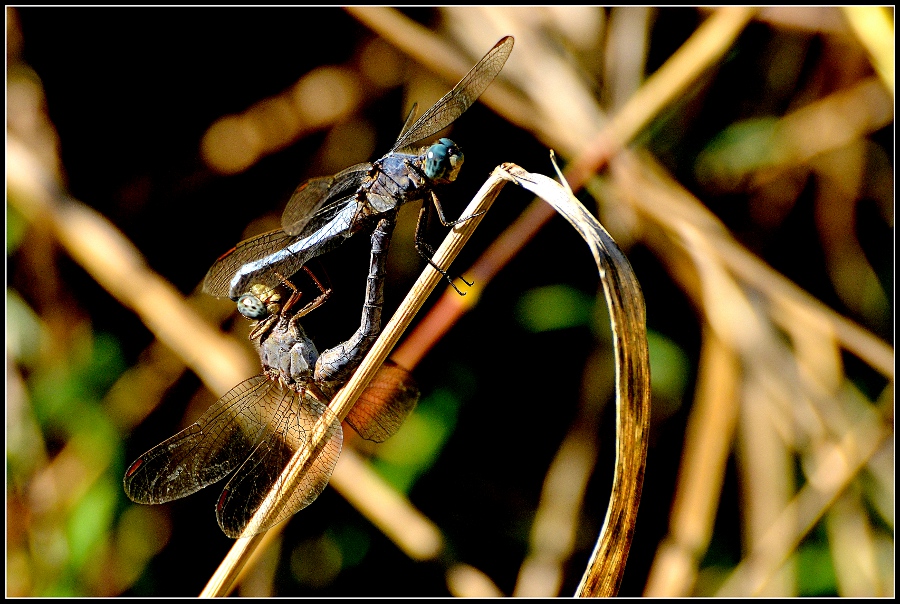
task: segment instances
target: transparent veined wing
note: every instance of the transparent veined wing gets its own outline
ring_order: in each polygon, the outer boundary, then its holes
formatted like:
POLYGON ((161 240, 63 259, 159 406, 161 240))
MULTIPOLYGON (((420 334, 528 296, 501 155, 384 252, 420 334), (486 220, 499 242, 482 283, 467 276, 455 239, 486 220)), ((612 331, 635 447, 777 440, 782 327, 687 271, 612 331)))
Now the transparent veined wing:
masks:
POLYGON ((132 500, 139 503, 158 504, 187 496, 223 478, 242 463, 261 439, 271 431, 270 425, 277 412, 278 402, 272 390, 273 383, 264 375, 259 375, 242 382, 233 388, 209 408, 194 424, 144 453, 129 467, 124 480, 125 491, 132 500))
POLYGON ((512 36, 506 36, 497 43, 463 78, 454 88, 440 99, 413 124, 409 129, 402 133, 390 151, 392 152, 414 145, 419 141, 444 129, 462 115, 479 97, 501 71, 513 48, 514 40, 512 36))
POLYGON ((281 475, 296 451, 307 444, 315 424, 326 411, 326 405, 307 391, 297 392, 262 374, 241 382, 213 405, 191 426, 142 455, 131 465, 124 478, 125 493, 136 503, 154 504, 163 503, 189 495, 234 473, 219 498, 216 514, 223 532, 232 537, 255 534, 278 523, 315 500, 327 484, 341 451, 343 434, 339 423, 336 419, 328 426, 324 448, 310 463, 297 489, 290 494, 280 512, 252 522, 255 512, 266 499, 279 493, 281 475))
POLYGON ((402 137, 412 126, 417 115, 418 109, 418 103, 414 102, 406 118, 399 134, 398 138, 402 137))
MULTIPOLYGON (((258 261, 278 251, 286 248, 297 239, 280 229, 276 229, 247 239, 237 244, 234 248, 217 259, 207 273, 203 285, 203 289, 206 293, 218 297, 229 297, 231 280, 238 271, 246 264, 258 261)), ((304 264, 298 261, 292 264, 290 258, 286 256, 282 274, 289 276, 301 268, 304 264)))
POLYGON ((314 501, 327 485, 341 452, 343 435, 340 423, 335 417, 328 425, 322 448, 311 457, 303 470, 298 486, 286 493, 283 473, 298 450, 309 445, 315 423, 327 410, 327 406, 313 397, 308 391, 298 393, 283 387, 284 395, 292 404, 279 406, 283 413, 276 418, 277 424, 270 437, 260 441, 226 485, 215 508, 219 526, 227 536, 235 538, 257 534, 285 520, 314 501), (259 514, 261 507, 268 511, 259 514))
POLYGON ((301 235, 289 235, 280 229, 268 232, 243 241, 216 261, 208 272, 204 282, 204 291, 212 295, 237 300, 240 296, 249 292, 252 285, 257 284, 274 287, 297 272, 311 259, 339 245, 344 239, 352 234, 357 212, 357 203, 344 203, 329 215, 329 223, 313 229, 310 223, 301 235))
POLYGON ((360 163, 346 169, 333 176, 314 178, 301 183, 294 192, 282 215, 282 230, 291 235, 306 235, 326 224, 333 216, 353 195, 362 183, 372 167, 372 163, 360 163))
POLYGON ((379 370, 346 417, 347 423, 365 439, 375 442, 383 442, 396 433, 417 404, 419 397, 419 390, 413 377, 408 371, 388 360, 379 370))

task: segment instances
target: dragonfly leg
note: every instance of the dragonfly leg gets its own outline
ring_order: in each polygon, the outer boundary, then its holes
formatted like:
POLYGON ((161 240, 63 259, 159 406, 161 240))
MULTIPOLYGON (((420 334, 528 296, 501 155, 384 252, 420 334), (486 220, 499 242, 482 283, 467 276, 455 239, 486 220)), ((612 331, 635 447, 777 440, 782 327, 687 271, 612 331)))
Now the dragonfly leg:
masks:
POLYGON ((261 339, 262 335, 268 331, 274 325, 278 318, 279 314, 272 314, 262 320, 257 322, 256 326, 250 331, 248 338, 251 341, 257 338, 261 339))
MULTIPOLYGON (((323 286, 319 280, 309 268, 305 266, 303 268, 314 282, 321 292, 320 295, 310 302, 302 309, 294 315, 298 318, 302 317, 321 305, 330 297, 332 290, 323 286)), ((279 273, 274 273, 280 280, 282 284, 292 290, 292 293, 280 312, 284 314, 297 303, 302 296, 302 294, 292 282, 279 273)))
POLYGON ((282 314, 287 312, 302 296, 302 294, 292 282, 281 274, 276 272, 275 275, 278 277, 282 284, 293 291, 279 312, 282 314))
MULTIPOLYGON (((424 241, 424 234, 427 224, 426 211, 427 213, 427 205, 423 204, 418 218, 415 236, 415 247, 420 256, 424 259, 447 280, 459 295, 466 295, 455 284, 449 274, 434 263, 432 259, 435 253, 434 249, 424 241)), ((460 276, 461 279, 466 285, 471 286, 475 284, 467 281, 464 277, 460 276)))
POLYGON ((304 266, 303 268, 314 282, 320 291, 320 295, 319 295, 296 314, 297 318, 302 317, 325 303, 332 293, 332 289, 324 287, 320 281, 308 267, 304 266))
POLYGON ((441 205, 434 191, 429 191, 441 222, 446 228, 460 224, 484 214, 488 210, 483 210, 469 216, 461 217, 454 221, 447 221, 441 205))

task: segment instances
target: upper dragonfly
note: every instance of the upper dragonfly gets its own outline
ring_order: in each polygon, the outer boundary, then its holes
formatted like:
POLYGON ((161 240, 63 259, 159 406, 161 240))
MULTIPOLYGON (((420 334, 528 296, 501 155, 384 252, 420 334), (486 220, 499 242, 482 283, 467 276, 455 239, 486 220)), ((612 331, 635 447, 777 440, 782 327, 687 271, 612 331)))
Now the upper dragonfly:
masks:
MULTIPOLYGON (((282 473, 300 448, 313 446, 310 436, 319 418, 330 413, 327 405, 339 388, 345 384, 380 333, 385 260, 394 223, 383 218, 373 233, 370 271, 360 327, 350 339, 320 355, 297 321, 325 298, 324 294, 298 312, 291 309, 300 298, 296 289, 282 308, 277 290, 256 285, 238 302, 242 314, 257 321, 251 334, 260 356, 264 372, 238 384, 208 409, 194 424, 141 455, 128 469, 123 482, 127 495, 137 503, 158 504, 185 497, 233 473, 218 501, 215 514, 224 533, 233 538, 259 533, 282 521, 315 500, 329 480, 341 450, 343 434, 339 418, 330 415, 322 449, 312 459, 296 490, 282 494, 286 502, 282 507, 265 507, 272 494, 285 489, 282 473)), ((395 433, 417 402, 419 392, 411 375, 396 364, 384 364, 345 419, 362 437, 380 443, 395 433)))
MULTIPOLYGON (((500 40, 468 73, 457 85, 413 123, 417 109, 414 105, 396 142, 386 155, 372 163, 359 163, 332 176, 309 179, 298 186, 288 203, 282 217, 282 228, 243 241, 215 262, 204 279, 204 290, 209 294, 236 300, 248 291, 251 283, 275 287, 283 276, 293 275, 310 259, 330 250, 361 229, 372 219, 395 213, 402 204, 432 197, 443 225, 450 226, 461 221, 447 222, 432 187, 455 181, 463 162, 463 154, 454 142, 444 137, 416 152, 410 149, 422 140, 444 129, 462 115, 480 96, 502 69, 513 48, 514 37, 508 36, 500 40)), ((424 205, 416 232, 416 249, 431 263, 430 257, 423 250, 431 251, 422 238, 424 205)))

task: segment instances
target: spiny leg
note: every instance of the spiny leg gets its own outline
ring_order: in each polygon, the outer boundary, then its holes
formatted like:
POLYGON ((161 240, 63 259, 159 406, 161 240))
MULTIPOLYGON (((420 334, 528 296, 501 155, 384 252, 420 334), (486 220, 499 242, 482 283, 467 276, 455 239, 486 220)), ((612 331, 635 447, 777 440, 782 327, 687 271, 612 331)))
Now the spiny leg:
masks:
MULTIPOLYGON (((331 289, 323 286, 319 280, 309 268, 305 266, 303 268, 314 282, 321 292, 314 300, 310 302, 297 313, 296 312, 295 317, 302 317, 324 303, 331 296, 331 289)), ((275 275, 280 279, 282 284, 292 290, 292 292, 288 300, 284 305, 280 312, 284 314, 297 303, 302 296, 302 292, 288 279, 276 271, 275 275)))
POLYGON ((279 314, 273 314, 257 322, 256 326, 249 332, 248 339, 252 341, 257 338, 261 338, 262 334, 268 331, 276 323, 279 314))
POLYGON ((303 268, 319 289, 320 295, 310 302, 295 315, 297 318, 302 317, 325 303, 332 293, 332 289, 330 287, 326 288, 309 268, 305 264, 303 268))
POLYGON ((447 221, 440 203, 434 191, 429 191, 432 198, 433 203, 438 213, 439 219, 444 227, 451 227, 460 224, 484 214, 488 210, 483 210, 469 216, 462 216, 458 219, 454 221, 447 221))
MULTIPOLYGON (((427 224, 427 219, 424 217, 427 210, 427 205, 423 204, 419 214, 415 235, 415 247, 420 256, 424 259, 448 281, 458 294, 463 296, 467 295, 457 287, 448 273, 435 264, 432 259, 435 253, 434 249, 424 241, 424 234, 427 224)), ((469 287, 475 284, 472 282, 468 282, 464 277, 460 276, 461 280, 469 287)))

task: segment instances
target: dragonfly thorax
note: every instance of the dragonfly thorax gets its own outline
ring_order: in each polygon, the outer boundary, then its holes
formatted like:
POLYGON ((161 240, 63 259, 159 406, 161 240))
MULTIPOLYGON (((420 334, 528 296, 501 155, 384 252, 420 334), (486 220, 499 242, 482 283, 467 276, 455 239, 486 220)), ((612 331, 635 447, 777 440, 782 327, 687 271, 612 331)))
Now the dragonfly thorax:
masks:
POLYGON ((319 354, 314 344, 297 321, 281 316, 273 328, 259 343, 259 353, 264 371, 271 377, 277 378, 286 386, 295 390, 304 386, 312 380, 314 370, 319 354))
POLYGON ((457 177, 465 156, 457 145, 451 140, 446 138, 442 138, 429 147, 424 155, 424 170, 426 175, 430 180, 443 183, 453 182, 457 177))

